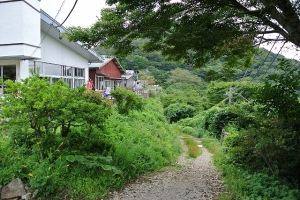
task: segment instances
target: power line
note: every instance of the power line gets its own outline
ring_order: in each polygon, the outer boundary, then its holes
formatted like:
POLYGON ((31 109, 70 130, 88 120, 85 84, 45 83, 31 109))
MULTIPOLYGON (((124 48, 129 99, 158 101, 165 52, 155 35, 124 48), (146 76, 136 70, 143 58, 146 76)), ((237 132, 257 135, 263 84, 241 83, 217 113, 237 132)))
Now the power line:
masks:
MULTIPOLYGON (((241 83, 246 76, 246 75, 248 71, 248 69, 247 69, 244 74, 242 78, 239 82, 238 84, 234 89, 238 88, 241 83)), ((267 26, 266 26, 263 33, 262 37, 260 39, 258 47, 258 49, 261 44, 263 38, 266 30, 267 30, 267 26)), ((251 73, 255 70, 251 70, 253 71, 250 71, 249 75, 251 75, 251 73)))
MULTIPOLYGON (((248 101, 246 98, 241 95, 241 93, 245 91, 245 88, 242 92, 238 93, 234 93, 233 90, 236 90, 240 85, 244 78, 245 78, 248 71, 248 69, 247 69, 242 78, 239 82, 238 85, 234 88, 230 87, 230 91, 227 93, 229 97, 229 105, 231 105, 233 100, 232 101, 233 95, 234 94, 235 94, 239 96, 240 96, 248 101), (231 98, 229 95, 229 94, 231 94, 231 98)), ((278 35, 270 50, 269 50, 267 55, 263 61, 261 65, 257 70, 257 72, 260 70, 262 66, 265 62, 270 54, 275 45, 277 40, 280 36, 280 34, 278 34, 278 35)), ((273 61, 269 67, 270 69, 270 67, 273 63, 277 57, 279 53, 282 49, 284 45, 283 45, 280 50, 277 54, 273 61)), ((249 84, 249 86, 256 77, 258 73, 257 73, 256 73, 252 79, 249 84)), ((248 74, 250 75, 254 70, 253 70, 248 74)), ((263 38, 261 38, 260 43, 262 39, 263 38)))
MULTIPOLYGON (((267 55, 260 66, 259 67, 256 71, 258 72, 266 61, 270 54, 276 43, 276 41, 275 41, 272 46, 270 50, 269 50, 267 55)), ((251 80, 249 84, 251 84, 251 83, 256 77, 258 73, 256 73, 251 80)), ((280 36, 280 35, 279 33, 276 39, 277 40, 280 36)), ((241 81, 240 82, 238 85, 235 89, 238 89, 236 88, 240 85, 241 81)), ((253 69, 250 74, 254 71, 253 69)), ((277 58, 278 54, 277 55, 275 58, 277 58)), ((281 51, 282 47, 279 52, 278 53, 281 51)), ((274 61, 275 60, 273 60, 272 65, 274 61)), ((282 48, 283 46, 284 46, 283 44, 282 48)))
POLYGON ((73 11, 78 1, 79 0, 76 0, 71 10, 68 15, 62 23, 58 26, 56 27, 61 27, 69 17, 70 15, 73 11))
POLYGON ((276 55, 272 62, 267 69, 264 74, 263 74, 258 82, 260 82, 262 78, 266 75, 267 71, 269 70, 271 66, 274 62, 283 48, 286 43, 285 41, 276 55))
POLYGON ((66 1, 67 0, 64 0, 61 5, 54 19, 56 19, 61 11, 62 8, 66 1))
MULTIPOLYGON (((274 62, 283 48, 286 43, 285 41, 276 55, 273 60, 270 64, 265 72, 261 77, 258 82, 260 82, 267 72, 271 67, 274 62)), ((241 95, 241 93, 242 93, 247 89, 243 89, 243 91, 242 91, 237 95, 241 95)), ((251 83, 250 81, 249 85, 251 83)))
POLYGON ((48 29, 46 33, 42 39, 39 44, 35 49, 30 56, 31 57, 41 45, 44 40, 48 34, 50 30, 53 25, 54 20, 56 20, 56 19, 60 13, 62 8, 65 3, 66 0, 64 0, 61 5, 54 19, 51 24, 50 24, 48 29))

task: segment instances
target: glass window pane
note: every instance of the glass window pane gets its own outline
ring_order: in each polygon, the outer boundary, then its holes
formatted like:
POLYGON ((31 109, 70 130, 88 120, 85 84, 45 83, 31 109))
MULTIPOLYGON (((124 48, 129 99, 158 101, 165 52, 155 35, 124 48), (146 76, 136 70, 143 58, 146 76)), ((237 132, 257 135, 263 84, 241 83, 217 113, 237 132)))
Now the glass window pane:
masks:
POLYGON ((67 76, 72 77, 73 67, 65 66, 63 66, 63 76, 67 76))
POLYGON ((35 72, 38 73, 39 71, 39 74, 44 74, 43 71, 43 63, 41 62, 37 62, 36 60, 35 65, 35 72))
POLYGON ((34 65, 34 61, 29 61, 29 71, 30 75, 32 72, 35 73, 34 65))
POLYGON ((105 88, 110 87, 110 81, 105 81, 105 88))
POLYGON ((61 76, 61 67, 60 65, 56 65, 52 64, 44 63, 43 68, 43 74, 46 75, 52 75, 61 76))
POLYGON ((75 76, 76 77, 84 77, 84 69, 80 68, 74 68, 75 76))
POLYGON ((66 82, 69 86, 69 88, 73 88, 73 83, 72 85, 73 81, 72 80, 74 79, 70 78, 63 78, 63 81, 66 82))
POLYGON ((51 83, 54 83, 58 81, 59 80, 61 79, 59 78, 51 78, 51 83))
POLYGON ((75 79, 74 84, 75 89, 77 87, 79 87, 83 85, 85 80, 83 79, 75 79))
POLYGON ((72 76, 73 72, 72 74, 73 68, 71 67, 66 67, 66 76, 72 76))
POLYGON ((96 78, 96 88, 94 89, 100 90, 104 90, 104 80, 103 82, 104 78, 100 76, 99 76, 97 77, 96 78))

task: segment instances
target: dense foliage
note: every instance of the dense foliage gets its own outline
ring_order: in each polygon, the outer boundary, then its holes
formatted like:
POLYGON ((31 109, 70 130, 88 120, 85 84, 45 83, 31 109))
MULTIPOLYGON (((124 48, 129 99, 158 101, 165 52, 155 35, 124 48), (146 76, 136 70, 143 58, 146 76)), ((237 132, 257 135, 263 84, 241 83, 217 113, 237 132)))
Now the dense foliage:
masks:
POLYGON ((299 2, 294 0, 272 1, 256 0, 252 1, 230 0, 221 0, 217 1, 205 0, 185 0, 181 1, 161 0, 134 0, 130 1, 124 0, 107 0, 108 5, 113 5, 109 8, 103 9, 101 13, 101 18, 90 28, 71 27, 66 34, 69 39, 73 41, 80 41, 89 46, 101 43, 102 46, 112 47, 117 55, 125 55, 137 48, 132 41, 138 38, 147 38, 148 40, 143 49, 147 51, 161 50, 163 54, 174 60, 179 60, 183 59, 194 66, 201 66, 213 59, 217 59, 224 55, 229 65, 234 64, 242 57, 245 57, 243 64, 252 58, 254 45, 271 41, 281 41, 290 42, 299 47, 300 45, 299 30, 298 28, 300 23, 299 14, 299 2), (269 37, 271 33, 278 33, 281 37, 275 38, 269 37))
MULTIPOLYGON (((225 199, 298 199, 300 194, 298 189, 299 185, 300 176, 297 169, 300 167, 299 146, 300 137, 299 130, 299 82, 299 71, 291 61, 285 60, 276 61, 278 69, 269 71, 268 75, 264 73, 265 78, 262 83, 258 83, 250 78, 251 84, 247 80, 231 82, 217 81, 212 81, 203 88, 204 92, 189 90, 190 94, 185 94, 181 92, 184 88, 183 80, 175 83, 176 87, 172 85, 165 89, 166 93, 161 96, 162 101, 166 108, 165 114, 167 114, 168 108, 173 102, 178 101, 182 104, 190 102, 193 96, 202 95, 197 107, 197 113, 194 117, 182 118, 176 122, 180 130, 185 133, 198 137, 202 137, 202 141, 208 145, 213 141, 215 148, 219 146, 222 138, 222 146, 214 153, 218 152, 216 156, 215 161, 223 173, 224 178, 230 192, 225 199), (223 139, 222 130, 226 130, 224 142, 223 139), (227 99, 231 98, 231 106, 227 99), (230 96, 230 88, 232 88, 230 96)), ((177 104, 176 108, 181 107, 177 104)), ((202 83, 198 87, 202 87, 202 83)))
POLYGON ((137 95, 133 92, 125 89, 123 88, 119 88, 115 90, 110 94, 115 98, 115 103, 117 107, 118 112, 121 114, 128 114, 130 110, 141 110, 143 107, 143 99, 137 95))
POLYGON ((259 88, 257 98, 257 102, 262 104, 264 113, 271 117, 277 117, 284 120, 286 127, 292 127, 299 132, 300 122, 299 123, 300 116, 300 103, 298 98, 299 94, 300 84, 300 70, 292 65, 291 63, 283 59, 278 68, 283 73, 277 74, 273 74, 266 77, 263 87, 259 88))
MULTIPOLYGON (((16 83, 10 81, 6 83, 8 93, 2 99, 1 109, 0 158, 0 185, 5 185, 15 178, 21 178, 30 192, 40 199, 94 199, 103 198, 109 191, 123 186, 127 180, 150 171, 154 171, 173 162, 181 152, 180 144, 174 132, 163 115, 162 105, 154 99, 149 99, 142 102, 138 101, 139 106, 143 105, 143 110, 128 109, 125 114, 120 114, 110 102, 100 96, 97 92, 87 90, 84 88, 70 89, 61 80, 50 85, 48 80, 33 76, 20 82, 16 83)), ((129 91, 131 95, 136 95, 129 91)))
POLYGON ((195 115, 196 111, 196 109, 192 106, 185 104, 175 103, 170 105, 166 108, 164 113, 167 118, 168 120, 169 118, 170 123, 176 122, 180 120, 185 118, 192 117, 195 115))

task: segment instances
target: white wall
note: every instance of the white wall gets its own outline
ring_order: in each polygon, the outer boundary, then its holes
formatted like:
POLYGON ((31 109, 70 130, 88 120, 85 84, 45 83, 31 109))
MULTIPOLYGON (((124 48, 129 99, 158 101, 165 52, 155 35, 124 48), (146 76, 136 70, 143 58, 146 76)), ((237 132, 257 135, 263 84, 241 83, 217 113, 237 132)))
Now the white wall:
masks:
MULTIPOLYGON (((38 46, 40 42, 40 15, 39 11, 40 9, 39 4, 41 3, 37 0, 26 0, 31 6, 26 3, 22 1, 8 1, 0 0, 0 2, 6 2, 0 4, 0 43, 3 46, 0 46, 0 56, 31 56, 36 48, 33 46, 38 46)), ((40 53, 38 49, 35 53, 35 57, 40 57, 40 53)))
MULTIPOLYGON (((42 61, 45 62, 49 62, 49 63, 65 65, 77 67, 84 68, 88 66, 88 60, 74 51, 64 45, 57 40, 48 35, 47 36, 43 41, 41 46, 42 48, 41 52, 42 54, 42 61)), ((45 34, 44 32, 41 32, 41 38, 43 38, 45 34)))
MULTIPOLYGON (((81 68, 85 68, 85 76, 86 82, 88 79, 88 66, 89 68, 88 60, 74 51, 64 45, 57 40, 48 35, 47 35, 43 41, 41 47, 42 47, 41 52, 42 57, 41 61, 55 64, 64 65, 81 68)), ((41 31, 41 38, 44 38, 45 33, 41 31)))

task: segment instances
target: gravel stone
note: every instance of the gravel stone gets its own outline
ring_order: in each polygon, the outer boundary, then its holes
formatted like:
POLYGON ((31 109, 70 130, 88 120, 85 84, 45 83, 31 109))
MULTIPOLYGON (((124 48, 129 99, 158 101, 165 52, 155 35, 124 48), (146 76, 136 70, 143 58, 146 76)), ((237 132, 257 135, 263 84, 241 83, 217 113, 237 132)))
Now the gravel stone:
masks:
MULTIPOLYGON (((148 175, 142 176, 127 185, 123 190, 112 192, 108 198, 112 200, 189 200, 193 199, 202 200, 215 200, 219 199, 220 194, 224 193, 224 186, 220 174, 212 163, 212 154, 207 151, 207 149, 202 146, 202 155, 194 159, 187 157, 187 148, 182 140, 183 152, 177 162, 178 167, 169 167, 164 171, 152 173, 148 175)), ((196 138, 195 139, 201 146, 201 141, 196 138)))

